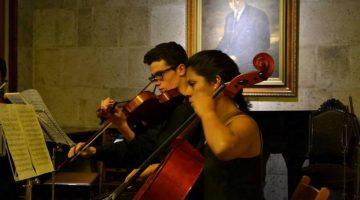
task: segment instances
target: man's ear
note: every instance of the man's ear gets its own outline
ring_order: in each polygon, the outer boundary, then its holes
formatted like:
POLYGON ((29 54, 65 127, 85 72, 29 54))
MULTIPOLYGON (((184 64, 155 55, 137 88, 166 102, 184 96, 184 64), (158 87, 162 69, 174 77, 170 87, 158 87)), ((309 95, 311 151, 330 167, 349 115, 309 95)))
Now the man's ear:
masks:
POLYGON ((186 74, 186 66, 184 64, 180 64, 176 69, 180 75, 181 76, 185 76, 186 74))

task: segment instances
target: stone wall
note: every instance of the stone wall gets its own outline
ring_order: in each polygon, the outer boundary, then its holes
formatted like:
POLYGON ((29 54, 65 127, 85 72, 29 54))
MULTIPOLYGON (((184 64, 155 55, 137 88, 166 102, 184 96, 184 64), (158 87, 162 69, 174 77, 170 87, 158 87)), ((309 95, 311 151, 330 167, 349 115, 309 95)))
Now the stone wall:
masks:
MULTIPOLYGON (((21 0, 19 8, 19 90, 33 87, 39 90, 51 110, 62 125, 67 126, 96 126, 97 122, 93 112, 101 99, 108 96, 126 99, 130 97, 143 86, 148 75, 148 70, 142 62, 142 57, 147 50, 157 43, 173 40, 185 45, 185 0, 134 0, 130 1, 120 0, 41 0, 31 1, 21 0)), ((300 0, 299 5, 299 37, 298 98, 251 98, 254 110, 306 110, 317 109, 322 102, 329 98, 336 97, 348 105, 348 95, 353 96, 355 112, 360 116, 360 36, 360 31, 357 27, 360 19, 360 2, 356 0, 335 1, 331 0, 300 0)))
POLYGON ((113 97, 119 100, 125 100, 136 94, 142 87, 146 85, 150 70, 142 63, 143 56, 150 48, 156 44, 173 40, 185 46, 185 0, 172 1, 158 0, 133 0, 129 1, 121 0, 38 0, 34 1, 22 0, 19 3, 19 60, 18 64, 19 72, 19 91, 30 88, 34 88, 38 90, 51 111, 60 124, 66 127, 93 127, 98 125, 98 121, 95 116, 95 111, 99 104, 101 99, 108 97, 113 97))

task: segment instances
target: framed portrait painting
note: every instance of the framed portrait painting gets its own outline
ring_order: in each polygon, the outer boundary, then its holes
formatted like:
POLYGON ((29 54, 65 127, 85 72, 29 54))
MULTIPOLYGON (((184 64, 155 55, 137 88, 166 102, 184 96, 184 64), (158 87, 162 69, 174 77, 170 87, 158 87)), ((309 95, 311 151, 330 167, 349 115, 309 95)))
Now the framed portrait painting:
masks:
POLYGON ((194 0, 187 0, 187 49, 190 56, 199 51, 209 49, 217 49, 222 51, 229 55, 237 64, 241 73, 245 73, 249 71, 255 70, 252 64, 252 60, 258 53, 265 52, 271 55, 275 62, 275 69, 273 75, 267 80, 248 88, 244 88, 244 94, 248 96, 296 96, 297 90, 297 13, 297 0, 194 0))

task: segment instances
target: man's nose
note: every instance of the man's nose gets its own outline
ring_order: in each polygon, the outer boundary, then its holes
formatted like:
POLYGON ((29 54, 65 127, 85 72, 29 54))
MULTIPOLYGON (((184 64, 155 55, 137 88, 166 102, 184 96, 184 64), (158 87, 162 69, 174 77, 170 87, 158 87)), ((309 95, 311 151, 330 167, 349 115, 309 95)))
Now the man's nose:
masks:
POLYGON ((160 86, 161 82, 160 80, 156 79, 154 81, 155 86, 158 86, 156 87, 160 86))

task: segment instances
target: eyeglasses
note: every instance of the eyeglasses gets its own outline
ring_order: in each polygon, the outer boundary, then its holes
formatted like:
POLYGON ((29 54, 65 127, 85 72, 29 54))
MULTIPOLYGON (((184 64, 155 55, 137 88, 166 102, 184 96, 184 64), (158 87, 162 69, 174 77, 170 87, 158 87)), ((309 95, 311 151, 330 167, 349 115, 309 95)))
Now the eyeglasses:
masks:
POLYGON ((163 80, 163 77, 165 73, 169 71, 174 69, 175 68, 171 67, 170 68, 163 70, 157 72, 151 75, 148 79, 152 82, 156 81, 157 80, 163 80))

